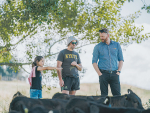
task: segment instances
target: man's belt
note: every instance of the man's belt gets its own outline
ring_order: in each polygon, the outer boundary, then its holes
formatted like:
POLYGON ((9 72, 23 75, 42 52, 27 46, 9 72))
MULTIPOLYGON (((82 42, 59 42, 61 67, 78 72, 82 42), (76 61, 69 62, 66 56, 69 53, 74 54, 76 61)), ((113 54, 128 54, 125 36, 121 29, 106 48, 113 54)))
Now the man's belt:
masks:
POLYGON ((104 70, 100 69, 101 72, 104 73, 102 72, 107 73, 113 73, 118 71, 116 70, 104 70))

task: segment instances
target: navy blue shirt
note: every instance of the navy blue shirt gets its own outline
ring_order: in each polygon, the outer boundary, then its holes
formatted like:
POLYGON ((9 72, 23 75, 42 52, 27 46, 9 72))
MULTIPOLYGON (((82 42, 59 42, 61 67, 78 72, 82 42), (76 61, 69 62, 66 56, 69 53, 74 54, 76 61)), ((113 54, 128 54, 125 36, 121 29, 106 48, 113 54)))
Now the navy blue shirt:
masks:
POLYGON ((30 88, 31 89, 43 90, 42 89, 41 81, 42 81, 41 71, 37 71, 38 65, 37 67, 36 65, 35 72, 36 77, 32 77, 32 84, 30 88))
POLYGON ((93 53, 92 64, 95 63, 99 62, 98 63, 98 65, 99 69, 108 70, 118 70, 118 61, 124 61, 123 57, 122 50, 119 43, 111 40, 109 45, 108 45, 105 43, 101 42, 94 47, 93 53))
POLYGON ((78 70, 76 66, 72 66, 71 64, 74 60, 77 64, 81 64, 80 58, 78 53, 74 51, 70 51, 66 49, 65 49, 61 51, 60 52, 57 58, 57 61, 61 61, 62 63, 62 69, 63 67, 62 74, 62 78, 66 77, 67 76, 76 78, 79 77, 78 70))

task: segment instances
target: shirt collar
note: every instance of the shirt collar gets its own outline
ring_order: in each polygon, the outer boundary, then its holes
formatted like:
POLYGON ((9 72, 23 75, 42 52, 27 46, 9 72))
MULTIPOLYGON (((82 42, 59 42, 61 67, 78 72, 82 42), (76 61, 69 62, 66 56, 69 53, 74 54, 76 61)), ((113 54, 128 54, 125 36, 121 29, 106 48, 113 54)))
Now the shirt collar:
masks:
MULTIPOLYGON (((115 42, 110 39, 110 45, 112 43, 113 44, 115 42)), ((106 44, 107 43, 101 42, 102 44, 106 44)))
POLYGON ((114 43, 115 42, 110 39, 110 43, 114 43))

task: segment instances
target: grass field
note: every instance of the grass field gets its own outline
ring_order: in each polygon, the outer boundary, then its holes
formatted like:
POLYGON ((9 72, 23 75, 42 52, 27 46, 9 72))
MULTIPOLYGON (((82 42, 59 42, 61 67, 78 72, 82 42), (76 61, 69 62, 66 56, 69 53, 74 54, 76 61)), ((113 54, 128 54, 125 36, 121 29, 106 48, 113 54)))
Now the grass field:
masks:
MULTIPOLYGON (((7 81, 9 82, 4 81, 0 81, 0 113, 7 113, 9 108, 9 105, 12 99, 12 96, 18 91, 19 91, 24 95, 28 97, 29 97, 29 88, 30 88, 29 84, 25 83, 26 82, 16 81, 11 81, 13 82, 7 81)), ((141 98, 144 108, 147 109, 147 107, 146 102, 147 104, 150 98, 150 90, 146 90, 142 89, 132 86, 124 84, 121 84, 121 94, 127 94, 127 89, 131 89, 134 92, 141 98)), ((77 91, 76 95, 100 95, 99 85, 98 83, 94 83, 90 84, 86 83, 85 84, 81 84, 80 89, 81 90, 77 91)), ((43 91, 43 98, 52 98, 53 94, 57 93, 55 92, 60 92, 60 88, 52 88, 50 91, 46 88, 44 88, 43 91)), ((110 90, 109 91, 109 96, 112 96, 110 90)))

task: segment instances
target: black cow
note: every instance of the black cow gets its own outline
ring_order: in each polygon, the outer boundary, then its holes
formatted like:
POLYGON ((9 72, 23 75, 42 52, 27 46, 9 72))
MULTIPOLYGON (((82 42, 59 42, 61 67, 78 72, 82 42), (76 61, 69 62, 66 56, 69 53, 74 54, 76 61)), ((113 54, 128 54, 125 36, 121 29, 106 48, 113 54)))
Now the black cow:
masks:
POLYGON ((9 107, 9 111, 15 110, 18 111, 22 111, 20 112, 24 113, 27 108, 28 110, 32 109, 37 106, 42 106, 46 109, 50 111, 51 110, 55 109, 61 112, 62 108, 65 108, 66 103, 68 102, 67 100, 55 99, 35 99, 29 98, 25 96, 24 96, 20 95, 22 96, 18 96, 14 98, 13 98, 12 102, 11 102, 9 107))
POLYGON ((53 95, 52 99, 60 99, 69 100, 73 98, 78 98, 76 97, 83 98, 89 100, 94 100, 92 101, 97 100, 105 97, 99 96, 89 96, 75 95, 70 95, 62 93, 57 93, 53 95))
MULTIPOLYGON (((85 99, 78 98, 74 98, 70 100, 67 104, 65 109, 66 113, 144 113, 144 112, 142 112, 146 110, 137 109, 133 108, 117 107, 109 107, 101 104, 97 104, 97 103, 93 101, 89 101, 85 99)), ((146 113, 147 113, 149 112, 145 112, 146 113)))
POLYGON ((14 110, 12 110, 8 113, 22 113, 22 112, 14 110))
POLYGON ((128 106, 133 106, 135 108, 144 109, 142 105, 142 102, 140 98, 130 89, 128 89, 128 95, 126 95, 127 99, 126 97, 127 103, 126 107, 127 106, 130 107, 128 106))
POLYGON ((150 108, 146 110, 143 110, 142 113, 150 113, 150 108))
POLYGON ((103 99, 97 100, 95 101, 100 104, 103 103, 101 102, 105 103, 105 105, 109 105, 111 107, 129 107, 133 108, 144 109, 142 105, 141 99, 135 94, 132 90, 128 89, 128 94, 127 94, 120 96, 115 96, 111 97, 107 96, 104 102, 103 101, 103 99))
POLYGON ((127 94, 120 96, 115 96, 111 97, 107 96, 108 97, 94 96, 84 96, 76 95, 78 96, 64 94, 60 93, 56 93, 53 97, 54 98, 63 99, 67 100, 75 98, 80 98, 85 99, 90 101, 94 101, 99 104, 103 104, 108 106, 111 107, 129 107, 133 108, 144 109, 142 105, 141 99, 135 94, 132 90, 128 89, 128 94, 127 94))
POLYGON ((40 105, 37 105, 35 106, 28 111, 28 113, 49 113, 50 110, 46 109, 44 106, 40 105))
POLYGON ((47 109, 43 106, 41 105, 38 105, 34 106, 34 107, 30 109, 28 113, 65 113, 65 107, 63 108, 50 110, 47 109))
MULTIPOLYGON (((135 95, 133 97, 132 93, 130 96, 130 94, 127 94, 120 96, 106 97, 106 100, 104 101, 105 105, 109 105, 111 107, 125 107, 129 108, 129 107, 133 108, 144 109, 142 105, 141 101, 138 100, 135 95)), ((100 104, 102 103, 102 99, 99 101, 100 100, 95 101, 100 104)))

